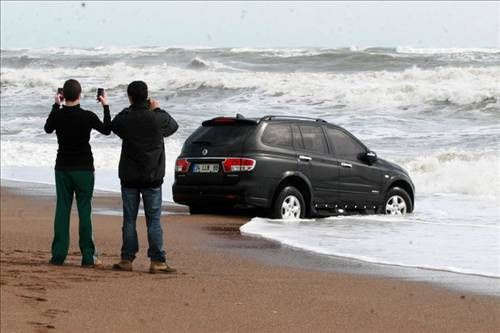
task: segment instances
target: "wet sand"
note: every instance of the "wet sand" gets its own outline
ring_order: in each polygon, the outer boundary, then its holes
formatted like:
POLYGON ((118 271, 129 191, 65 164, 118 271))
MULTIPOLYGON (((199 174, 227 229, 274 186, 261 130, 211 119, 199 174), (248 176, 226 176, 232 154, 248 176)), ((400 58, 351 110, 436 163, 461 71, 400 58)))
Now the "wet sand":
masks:
MULTIPOLYGON (((177 275, 152 275, 147 273, 149 263, 146 257, 147 244, 144 217, 139 217, 138 228, 141 249, 134 264, 134 272, 114 272, 109 267, 118 260, 121 243, 121 217, 112 215, 94 215, 95 240, 107 269, 102 271, 81 268, 77 239, 78 221, 74 211, 72 220, 70 254, 64 267, 49 266, 52 223, 55 199, 50 191, 33 196, 34 191, 28 187, 14 189, 1 186, 1 243, 0 250, 1 332, 126 332, 150 331, 195 332, 220 331, 278 331, 431 332, 492 332, 500 330, 500 298, 471 292, 441 288, 433 284, 365 274, 354 274, 343 271, 322 271, 308 265, 298 265, 307 261, 303 253, 282 249, 278 244, 239 235, 238 228, 249 218, 238 216, 187 216, 182 208, 169 206, 165 208, 178 214, 162 216, 166 249, 170 264, 180 269, 177 275), (300 258, 287 258, 294 253, 300 258)), ((120 200, 115 194, 97 193, 95 201, 96 211, 112 212, 120 208, 120 200)))

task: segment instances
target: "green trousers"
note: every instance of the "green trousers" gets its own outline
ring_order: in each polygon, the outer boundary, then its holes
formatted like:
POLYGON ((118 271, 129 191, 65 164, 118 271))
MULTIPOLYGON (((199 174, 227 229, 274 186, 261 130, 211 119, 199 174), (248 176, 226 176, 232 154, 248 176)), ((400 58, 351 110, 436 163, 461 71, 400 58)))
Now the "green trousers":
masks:
POLYGON ((70 217, 73 197, 76 197, 79 219, 79 245, 82 256, 82 265, 91 265, 95 263, 96 251, 94 243, 91 216, 93 191, 94 187, 94 172, 90 171, 64 171, 56 170, 55 175, 57 199, 56 210, 54 224, 54 236, 52 244, 52 257, 51 262, 55 264, 62 264, 66 258, 68 253, 70 236, 70 217))

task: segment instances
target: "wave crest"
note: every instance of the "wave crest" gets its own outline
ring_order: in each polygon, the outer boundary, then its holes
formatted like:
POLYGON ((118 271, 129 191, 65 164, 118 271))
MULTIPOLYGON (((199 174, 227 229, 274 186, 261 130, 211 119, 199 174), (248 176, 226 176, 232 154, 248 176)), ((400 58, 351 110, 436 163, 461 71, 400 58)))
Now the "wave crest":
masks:
POLYGON ((491 198, 496 200, 500 200, 500 151, 468 152, 453 149, 445 151, 437 152, 431 155, 416 158, 406 159, 400 159, 398 162, 408 170, 416 186, 416 191, 429 194, 440 193, 457 193, 475 196, 491 198))
POLYGON ((47 94, 47 88, 56 89, 66 79, 72 77, 80 79, 84 87, 106 86, 108 91, 121 87, 135 77, 147 77, 151 91, 165 91, 171 93, 186 86, 201 86, 228 89, 253 89, 255 98, 267 98, 270 105, 296 104, 309 105, 320 104, 324 107, 343 105, 353 108, 363 109, 408 107, 443 102, 459 105, 468 105, 472 103, 480 103, 486 100, 500 100, 500 66, 493 66, 485 68, 471 67, 449 67, 433 69, 413 68, 398 72, 378 71, 347 73, 292 73, 225 71, 218 70, 217 65, 209 64, 214 67, 206 68, 206 62, 199 60, 204 67, 203 71, 170 66, 166 64, 149 66, 131 66, 122 62, 104 66, 71 68, 26 68, 20 69, 2 68, 2 97, 16 96, 20 91, 38 96, 47 94))

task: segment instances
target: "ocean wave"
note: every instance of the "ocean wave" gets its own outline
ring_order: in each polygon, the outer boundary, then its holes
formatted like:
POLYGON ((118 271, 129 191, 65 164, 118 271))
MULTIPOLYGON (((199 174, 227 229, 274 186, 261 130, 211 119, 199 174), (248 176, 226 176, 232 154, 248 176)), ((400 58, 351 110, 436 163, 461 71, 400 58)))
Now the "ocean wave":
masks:
MULTIPOLYGON (((286 58, 308 56, 313 56, 322 54, 327 53, 331 53, 333 49, 326 49, 304 48, 232 48, 227 51, 232 53, 239 54, 255 54, 275 57, 282 58, 286 58)), ((341 50, 346 50, 344 49, 338 49, 341 50)))
POLYGON ((428 225, 424 226, 411 223, 413 216, 406 217, 408 223, 391 223, 391 217, 384 217, 375 220, 371 215, 363 218, 353 217, 332 218, 317 220, 297 220, 290 223, 289 221, 255 218, 239 228, 243 235, 257 236, 276 241, 290 247, 324 255, 347 258, 377 264, 435 270, 497 278, 500 277, 500 268, 495 258, 498 250, 495 233, 485 228, 456 228, 452 225, 428 225), (481 245, 477 245, 477 239, 482 239, 481 245), (446 242, 446 247, 441 246, 442 242, 446 242), (476 253, 481 253, 481 258, 477 257, 476 253), (434 255, 439 252, 439 256, 434 255))
POLYGON ((456 193, 500 200, 500 151, 491 151, 473 152, 461 151, 457 149, 449 149, 445 151, 438 151, 426 156, 405 158, 401 159, 396 158, 396 161, 408 170, 416 186, 417 192, 430 194, 435 193, 456 193))
POLYGON ((123 86, 135 78, 144 78, 149 84, 151 91, 164 91, 170 93, 189 85, 194 86, 216 87, 226 89, 253 89, 257 98, 264 97, 268 99, 270 104, 307 105, 321 103, 323 107, 341 105, 356 108, 384 108, 414 106, 443 102, 459 105, 468 105, 472 103, 480 103, 486 99, 500 100, 500 66, 493 66, 485 68, 475 67, 445 67, 433 69, 413 68, 398 72, 376 71, 349 73, 312 73, 236 72, 220 71, 209 68, 202 71, 166 65, 132 66, 122 62, 111 65, 95 67, 63 68, 26 68, 20 69, 2 68, 1 77, 2 97, 16 96, 19 92, 46 95, 48 90, 53 90, 60 86, 65 79, 72 77, 79 79, 87 92, 97 86, 104 86, 109 91, 123 86))
MULTIPOLYGON (((3 137, 0 144, 2 166, 31 167, 48 167, 53 168, 57 152, 57 142, 54 134, 40 138, 38 141, 33 141, 10 139, 3 137), (32 158, 36 155, 36 159, 32 158)), ((121 142, 116 136, 106 137, 94 131, 93 130, 91 144, 94 157, 94 163, 96 168, 106 170, 117 170, 120 156, 121 146, 121 142)), ((175 160, 179 154, 182 146, 182 140, 178 138, 166 138, 165 142, 166 160, 167 170, 173 171, 175 160)), ((37 133, 43 133, 43 129, 41 126, 37 133)))
POLYGON ((337 47, 333 48, 323 47, 310 47, 288 48, 284 47, 274 48, 242 47, 230 48, 226 48, 206 46, 180 46, 172 45, 170 46, 129 46, 125 47, 113 46, 100 46, 92 48, 52 47, 48 48, 1 48, 0 52, 7 54, 27 54, 43 56, 56 54, 69 55, 102 55, 133 54, 171 51, 208 51, 238 53, 266 53, 279 55, 296 54, 302 54, 310 52, 320 53, 321 52, 338 52, 351 51, 355 52, 374 51, 423 54, 466 53, 500 53, 500 48, 488 47, 482 47, 460 48, 456 47, 442 48, 405 46, 389 47, 366 46, 354 45, 347 47, 337 47))
POLYGON ((414 54, 424 54, 428 55, 441 54, 452 54, 475 53, 483 53, 496 54, 500 54, 500 48, 420 48, 399 46, 394 50, 399 53, 414 54))
POLYGON ((189 69, 199 70, 210 69, 217 71, 223 70, 227 71, 231 71, 244 72, 245 70, 235 68, 216 61, 209 61, 202 58, 198 56, 195 56, 189 63, 187 67, 189 69))
POLYGON ((218 63, 220 68, 257 71, 278 72, 333 72, 382 70, 397 71, 416 65, 422 68, 432 68, 443 66, 500 65, 500 49, 427 49, 403 47, 393 48, 352 46, 343 48, 204 48, 152 47, 118 47, 74 48, 20 49, 1 49, 2 67, 22 68, 53 67, 62 67, 75 68, 89 66, 111 65, 117 62, 139 65, 157 65, 167 63, 179 66, 197 58, 202 58, 204 62, 218 63))
POLYGON ((1 52, 7 55, 10 53, 15 54, 22 54, 34 57, 57 56, 61 55, 66 56, 99 56, 122 55, 132 55, 150 53, 159 53, 164 52, 170 49, 174 49, 176 48, 164 47, 106 47, 84 48, 54 47, 50 48, 43 48, 21 49, 2 49, 1 52))

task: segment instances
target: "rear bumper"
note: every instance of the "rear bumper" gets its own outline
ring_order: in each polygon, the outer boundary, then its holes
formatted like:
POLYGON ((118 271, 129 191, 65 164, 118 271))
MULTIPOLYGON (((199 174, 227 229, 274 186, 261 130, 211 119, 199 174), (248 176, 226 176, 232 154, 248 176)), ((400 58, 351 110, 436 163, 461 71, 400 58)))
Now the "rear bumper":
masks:
POLYGON ((216 204, 220 205, 229 206, 241 205, 253 207, 269 207, 271 203, 262 190, 251 186, 237 185, 180 185, 175 183, 172 187, 173 197, 174 202, 190 206, 197 205, 203 206, 216 204))

